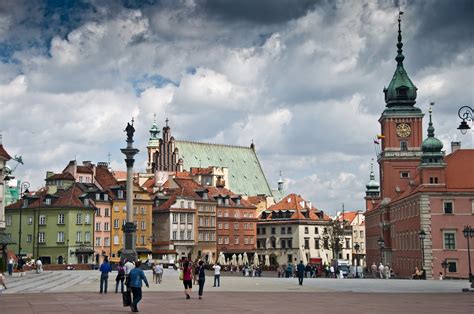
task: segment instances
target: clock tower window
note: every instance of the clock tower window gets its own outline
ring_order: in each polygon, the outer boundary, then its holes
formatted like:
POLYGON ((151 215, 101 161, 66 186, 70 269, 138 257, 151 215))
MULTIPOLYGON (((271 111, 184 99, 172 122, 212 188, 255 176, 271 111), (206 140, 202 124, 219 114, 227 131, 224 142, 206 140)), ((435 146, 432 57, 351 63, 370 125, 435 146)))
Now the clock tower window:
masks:
POLYGON ((400 141, 400 149, 403 151, 407 151, 408 149, 408 145, 407 141, 400 141))

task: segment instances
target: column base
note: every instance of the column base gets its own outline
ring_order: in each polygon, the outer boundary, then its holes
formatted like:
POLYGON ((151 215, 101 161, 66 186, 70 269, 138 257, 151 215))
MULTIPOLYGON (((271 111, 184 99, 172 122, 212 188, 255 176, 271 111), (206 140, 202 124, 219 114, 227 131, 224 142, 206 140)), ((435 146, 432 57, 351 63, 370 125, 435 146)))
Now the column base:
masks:
POLYGON ((120 256, 121 260, 125 260, 126 259, 128 261, 135 262, 137 259, 137 255, 136 251, 132 250, 123 250, 120 256))

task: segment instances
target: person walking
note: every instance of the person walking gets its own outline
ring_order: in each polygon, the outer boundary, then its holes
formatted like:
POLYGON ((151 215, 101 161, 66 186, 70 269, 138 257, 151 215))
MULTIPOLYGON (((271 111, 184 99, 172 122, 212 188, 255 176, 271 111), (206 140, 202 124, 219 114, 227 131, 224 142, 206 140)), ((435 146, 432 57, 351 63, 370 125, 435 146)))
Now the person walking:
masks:
POLYGON ((9 276, 12 276, 14 264, 14 261, 12 257, 10 257, 8 261, 8 272, 9 276))
POLYGON ((189 261, 187 259, 183 264, 183 280, 184 290, 186 297, 186 299, 190 299, 190 295, 192 288, 192 280, 193 278, 192 267, 189 261))
POLYGON ((163 265, 161 264, 157 264, 155 267, 156 278, 156 282, 154 283, 161 284, 162 280, 163 270, 164 272, 163 265))
POLYGON ((333 265, 331 265, 330 268, 331 278, 335 278, 335 270, 333 265))
POLYGON ((203 261, 199 261, 198 268, 198 279, 199 289, 198 293, 199 299, 202 299, 203 292, 205 280, 205 270, 204 263, 203 261))
POLYGON ((303 263, 303 261, 299 261, 301 262, 297 265, 296 270, 299 282, 299 285, 303 285, 304 274, 305 272, 305 267, 303 263))
POLYGON ((107 291, 108 281, 109 274, 112 270, 111 266, 109 263, 107 258, 105 258, 99 269, 101 273, 100 282, 100 294, 105 293, 106 295, 107 291))
POLYGON ((138 259, 135 263, 135 268, 130 271, 129 276, 129 286, 133 297, 132 300, 132 304, 130 305, 132 312, 139 312, 138 308, 138 304, 142 298, 142 281, 149 289, 149 285, 145 274, 142 269, 140 269, 141 262, 138 259))
POLYGON ((310 264, 307 264, 305 268, 306 276, 306 278, 310 278, 312 277, 311 273, 312 275, 312 268, 310 264))
POLYGON ((384 277, 384 267, 382 263, 380 263, 378 268, 379 272, 380 279, 383 279, 384 277))
POLYGON ((120 282, 121 285, 121 293, 125 292, 124 291, 125 270, 123 263, 124 262, 120 262, 117 268, 116 284, 115 289, 115 293, 118 293, 118 288, 120 282))
POLYGON ((128 286, 129 276, 130 272, 135 268, 135 264, 130 261, 125 259, 124 262, 126 263, 124 264, 125 270, 125 285, 128 286))
POLYGON ((373 262, 373 264, 371 266, 371 273, 373 278, 375 279, 377 274, 376 275, 377 271, 377 266, 375 262, 373 262))
POLYGON ((219 263, 217 263, 217 264, 213 266, 214 272, 214 283, 213 287, 216 287, 216 283, 217 283, 217 287, 220 287, 220 275, 221 267, 219 263))
POLYGON ((7 287, 5 283, 5 278, 3 274, 4 273, 0 273, 0 285, 2 285, 6 291, 7 287))

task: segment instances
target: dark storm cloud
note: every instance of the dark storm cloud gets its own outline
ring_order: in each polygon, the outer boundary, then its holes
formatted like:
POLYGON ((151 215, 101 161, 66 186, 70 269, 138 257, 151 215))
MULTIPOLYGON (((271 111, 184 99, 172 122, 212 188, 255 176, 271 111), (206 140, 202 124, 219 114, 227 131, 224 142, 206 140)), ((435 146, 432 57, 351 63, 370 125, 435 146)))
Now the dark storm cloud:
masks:
POLYGON ((304 15, 309 11, 314 9, 315 5, 322 3, 334 2, 332 1, 310 0, 263 0, 259 1, 251 0, 229 1, 215 0, 204 0, 198 2, 209 15, 216 15, 226 20, 247 20, 255 23, 272 24, 284 23, 291 20, 298 18, 304 15))

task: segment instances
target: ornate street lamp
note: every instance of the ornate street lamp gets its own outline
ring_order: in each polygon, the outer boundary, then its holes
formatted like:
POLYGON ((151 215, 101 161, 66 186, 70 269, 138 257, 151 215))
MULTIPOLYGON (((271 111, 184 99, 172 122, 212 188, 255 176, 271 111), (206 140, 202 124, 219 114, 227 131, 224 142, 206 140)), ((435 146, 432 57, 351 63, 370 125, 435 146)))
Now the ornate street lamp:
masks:
POLYGON ((420 244, 421 248, 422 258, 422 268, 424 269, 425 264, 424 247, 424 241, 426 237, 426 234, 424 230, 422 229, 419 233, 420 244))
POLYGON ((447 259, 445 259, 441 264, 441 265, 444 270, 444 278, 446 278, 446 271, 449 265, 447 261, 447 259))
POLYGON ((354 246, 354 248, 356 252, 356 261, 355 274, 355 278, 359 278, 358 270, 359 262, 359 256, 358 251, 359 253, 360 246, 357 242, 354 246))
POLYGON ((470 238, 474 237, 474 229, 470 227, 472 226, 467 225, 463 230, 463 234, 464 236, 467 240, 467 249, 468 255, 469 275, 469 282, 471 282, 471 287, 474 288, 474 282, 472 274, 471 266, 470 251, 470 238))
POLYGON ((463 119, 462 120, 458 128, 463 135, 465 135, 470 128, 470 127, 466 121, 471 121, 472 123, 474 116, 474 109, 469 106, 463 106, 459 109, 458 114, 459 118, 463 119))
POLYGON ((23 265, 23 260, 21 255, 21 251, 22 247, 21 246, 22 226, 22 209, 28 205, 26 200, 25 195, 29 193, 29 191, 30 183, 25 181, 21 184, 20 191, 20 198, 22 199, 22 203, 20 207, 19 216, 19 223, 18 248, 18 256, 17 254, 18 260, 18 269, 22 269, 23 265))
POLYGON ((383 238, 379 238, 377 242, 379 246, 380 250, 380 261, 383 265, 384 264, 383 253, 383 251, 385 247, 385 242, 383 238))

